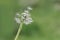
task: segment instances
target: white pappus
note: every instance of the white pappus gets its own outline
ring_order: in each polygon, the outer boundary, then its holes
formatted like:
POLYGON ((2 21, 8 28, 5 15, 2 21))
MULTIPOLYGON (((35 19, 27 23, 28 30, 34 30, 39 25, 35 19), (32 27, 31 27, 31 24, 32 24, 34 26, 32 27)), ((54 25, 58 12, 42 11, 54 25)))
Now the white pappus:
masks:
POLYGON ((15 21, 19 24, 22 22, 27 25, 32 23, 33 21, 30 14, 30 10, 32 10, 32 8, 31 7, 27 7, 27 10, 24 10, 24 12, 20 14, 18 13, 16 13, 17 18, 16 16, 15 19, 15 21))

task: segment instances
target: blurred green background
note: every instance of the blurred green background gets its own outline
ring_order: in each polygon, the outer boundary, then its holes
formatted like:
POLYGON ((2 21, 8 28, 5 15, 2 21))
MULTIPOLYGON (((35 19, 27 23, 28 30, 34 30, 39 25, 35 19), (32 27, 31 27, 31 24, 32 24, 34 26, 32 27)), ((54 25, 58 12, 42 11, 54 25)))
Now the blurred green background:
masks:
POLYGON ((33 9, 31 12, 32 17, 34 21, 32 24, 28 25, 23 25, 23 28, 19 37, 18 40, 60 40, 60 0, 0 0, 0 40, 14 40, 14 38, 18 29, 18 25, 19 26, 14 20, 14 19, 16 12, 21 11, 19 12, 23 12, 24 8, 28 7, 26 6, 31 6, 33 9))

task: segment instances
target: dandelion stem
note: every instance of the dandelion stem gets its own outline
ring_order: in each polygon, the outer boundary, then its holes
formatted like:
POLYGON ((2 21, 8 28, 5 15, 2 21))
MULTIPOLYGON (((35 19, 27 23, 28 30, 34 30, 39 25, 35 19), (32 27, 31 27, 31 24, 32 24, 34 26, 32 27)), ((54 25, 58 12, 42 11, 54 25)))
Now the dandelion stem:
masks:
POLYGON ((19 35, 21 32, 23 23, 21 23, 19 27, 18 31, 14 39, 15 40, 17 40, 19 35))

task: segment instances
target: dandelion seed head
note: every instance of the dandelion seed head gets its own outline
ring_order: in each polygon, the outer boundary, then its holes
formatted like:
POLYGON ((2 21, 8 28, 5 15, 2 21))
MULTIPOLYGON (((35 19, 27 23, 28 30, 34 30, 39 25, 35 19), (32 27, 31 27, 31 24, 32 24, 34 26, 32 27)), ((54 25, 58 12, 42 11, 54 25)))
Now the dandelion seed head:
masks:
POLYGON ((24 22, 23 23, 27 25, 32 23, 33 21, 30 14, 29 10, 33 10, 32 9, 30 6, 26 8, 28 9, 26 10, 22 13, 21 14, 21 15, 18 13, 15 14, 19 17, 15 17, 15 21, 20 24, 20 23, 24 22))

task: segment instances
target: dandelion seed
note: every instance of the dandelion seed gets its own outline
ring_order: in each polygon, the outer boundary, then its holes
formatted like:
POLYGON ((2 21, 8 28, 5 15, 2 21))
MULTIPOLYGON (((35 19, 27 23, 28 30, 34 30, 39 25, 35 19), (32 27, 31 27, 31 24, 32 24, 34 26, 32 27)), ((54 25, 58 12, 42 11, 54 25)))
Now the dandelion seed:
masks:
POLYGON ((27 25, 32 23, 32 21, 33 23, 32 18, 26 18, 24 21, 25 24, 27 25))
POLYGON ((23 11, 26 13, 29 13, 29 11, 27 10, 23 11))
POLYGON ((16 16, 16 17, 20 17, 20 15, 17 11, 16 16))
POLYGON ((32 15, 29 15, 31 14, 26 13, 22 13, 22 16, 26 17, 25 16, 27 17, 32 15))
POLYGON ((27 8, 28 10, 32 10, 32 9, 29 5, 27 8))
POLYGON ((15 21, 19 24, 21 23, 20 19, 15 17, 15 21))

